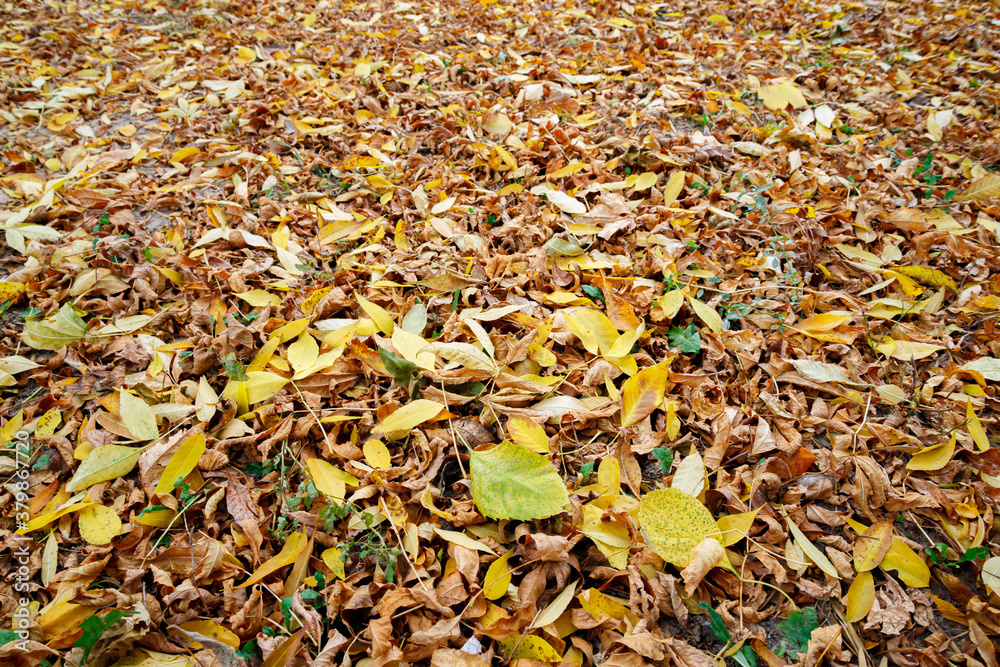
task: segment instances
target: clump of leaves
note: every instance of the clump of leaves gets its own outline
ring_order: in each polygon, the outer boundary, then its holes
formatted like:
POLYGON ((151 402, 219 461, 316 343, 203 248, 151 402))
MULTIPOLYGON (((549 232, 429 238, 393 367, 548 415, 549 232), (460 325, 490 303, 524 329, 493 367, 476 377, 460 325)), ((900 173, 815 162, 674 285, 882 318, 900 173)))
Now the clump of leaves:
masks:
POLYGON ((74 647, 80 647, 84 649, 78 664, 82 667, 86 664, 90 652, 104 631, 115 624, 125 616, 138 613, 134 611, 125 611, 114 609, 102 617, 95 615, 84 620, 79 627, 83 630, 83 634, 74 642, 74 647))

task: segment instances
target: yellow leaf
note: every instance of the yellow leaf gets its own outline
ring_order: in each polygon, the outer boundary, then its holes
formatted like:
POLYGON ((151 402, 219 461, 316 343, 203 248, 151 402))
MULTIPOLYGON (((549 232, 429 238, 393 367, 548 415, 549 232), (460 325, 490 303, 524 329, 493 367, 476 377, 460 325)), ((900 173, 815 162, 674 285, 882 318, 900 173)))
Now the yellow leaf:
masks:
POLYGON ((374 468, 379 469, 387 469, 391 467, 391 455, 384 443, 380 440, 376 439, 370 439, 363 445, 363 452, 367 463, 374 468))
POLYGON ((536 618, 532 624, 531 628, 542 628, 555 622, 564 612, 572 601, 574 597, 578 580, 574 580, 568 584, 536 618))
POLYGON ((373 433, 394 433, 398 431, 409 431, 439 414, 446 407, 438 402, 425 399, 418 399, 407 404, 394 412, 372 430, 373 433))
POLYGON ((488 371, 495 375, 500 371, 492 358, 478 348, 468 343, 457 342, 447 343, 435 343, 425 346, 423 351, 439 356, 449 361, 453 361, 471 369, 488 371))
POLYGON ((985 432, 979 419, 973 409, 971 401, 967 402, 967 412, 966 416, 967 420, 966 426, 976 445, 979 450, 984 452, 990 450, 990 444, 985 432))
POLYGON ((0 301, 16 300, 19 294, 25 292, 27 286, 23 283, 11 282, 0 283, 0 301))
POLYGON ((514 415, 507 421, 507 429, 510 439, 514 442, 530 450, 540 454, 547 454, 549 450, 548 437, 544 429, 540 424, 529 418, 521 415, 514 415))
POLYGON ((653 187, 657 181, 657 174, 650 172, 643 172, 636 180, 633 186, 634 191, 638 192, 647 190, 653 187))
POLYGON ((831 312, 814 315, 798 323, 792 328, 808 335, 812 335, 816 333, 829 331, 851 320, 853 316, 852 313, 840 311, 831 311, 831 312))
POLYGON ((190 146, 179 150, 172 155, 169 162, 174 164, 178 164, 201 153, 200 149, 190 146))
POLYGON ((709 328, 712 332, 719 333, 722 331, 722 319, 715 309, 702 302, 694 297, 688 296, 688 300, 694 311, 699 317, 709 328))
POLYGON ((525 659, 555 663, 560 662, 562 657, 550 644, 540 637, 532 635, 526 635, 521 637, 516 633, 512 636, 498 642, 505 657, 510 661, 525 659))
POLYGON ((717 524, 721 533, 721 541, 723 545, 727 547, 737 543, 747 536, 760 509, 754 511, 733 515, 729 515, 722 517, 717 520, 717 524))
POLYGON ((61 414, 58 408, 52 408, 40 417, 35 427, 35 436, 48 436, 52 435, 61 423, 61 414))
POLYGON ((484 597, 488 600, 495 600, 501 598, 506 594, 508 587, 512 580, 512 573, 508 564, 509 558, 514 553, 512 549, 503 556, 495 560, 488 568, 484 579, 483 590, 484 597))
POLYGON ((16 534, 24 534, 33 532, 72 512, 86 508, 94 504, 91 500, 87 502, 74 503, 65 507, 41 515, 30 520, 25 527, 18 530, 16 534))
POLYGON ((870 571, 865 571, 858 574, 848 591, 846 603, 847 620, 851 623, 855 623, 865 619, 872 608, 875 596, 875 591, 873 575, 870 571))
POLYGON ((281 302, 281 298, 264 290, 257 289, 235 295, 253 306, 259 308, 265 307, 269 305, 275 307, 279 306, 281 302))
POLYGON ((796 108, 804 107, 809 104, 799 89, 792 84, 785 83, 756 88, 755 92, 760 96, 766 107, 772 110, 781 110, 789 106, 796 108))
POLYGON ((336 577, 342 580, 346 578, 344 563, 341 557, 341 550, 334 547, 325 550, 321 555, 322 560, 330 569, 336 577))
POLYGON ((954 432, 949 440, 943 443, 924 448, 914 455, 906 465, 908 470, 934 471, 942 469, 951 460, 955 450, 956 442, 956 436, 954 432))
POLYGON ((236 59, 237 64, 242 65, 254 62, 257 58, 257 53, 253 49, 243 46, 239 46, 237 49, 237 55, 236 59))
POLYGON ((969 200, 974 201, 984 201, 992 197, 1000 196, 1000 174, 988 174, 973 182, 955 201, 969 200))
POLYGON ((670 359, 655 366, 643 369, 624 382, 621 391, 621 420, 622 426, 630 426, 637 423, 652 413, 661 402, 665 389, 669 371, 670 359))
POLYGON ((597 336, 582 325, 575 317, 567 311, 563 311, 562 315, 568 329, 580 339, 587 351, 596 356, 600 354, 600 348, 597 336))
POLYGON ((660 205, 666 208, 671 207, 681 193, 685 184, 687 173, 679 170, 674 170, 669 179, 664 187, 663 196, 663 200, 660 205))
POLYGON ((491 548, 481 542, 474 540, 461 532, 442 529, 434 527, 434 530, 436 534, 447 541, 473 551, 480 551, 491 555, 495 555, 491 548))
POLYGON ((166 466, 154 490, 154 494, 168 494, 190 473, 195 469, 199 460, 206 450, 206 439, 202 433, 195 433, 184 440, 166 466))
POLYGON ((305 632, 306 628, 302 627, 286 639, 273 651, 264 660, 261 667, 284 667, 295 655, 298 651, 301 644, 301 639, 305 632))
POLYGON ((874 349, 884 355, 892 358, 904 361, 917 360, 930 356, 941 350, 945 350, 944 346, 933 344, 887 338, 874 349))
POLYGON ((891 270, 893 273, 902 274, 920 282, 924 284, 940 288, 945 287, 957 292, 957 285, 955 280, 940 270, 922 267, 912 266, 896 267, 891 270))
POLYGON ((122 522, 117 513, 112 509, 102 505, 92 504, 79 513, 78 522, 81 538, 89 544, 96 545, 105 545, 110 543, 112 539, 121 533, 122 522))
POLYGON ((621 493, 621 472, 619 462, 612 456, 606 456, 602 460, 598 468, 598 484, 603 487, 602 495, 609 496, 619 496, 621 493))
POLYGON ((859 537, 854 546, 854 565, 857 572, 866 572, 872 570, 880 565, 891 546, 893 535, 892 523, 888 521, 880 521, 865 530, 859 537))
POLYGON ((684 301, 684 295, 683 291, 679 289, 669 291, 662 297, 658 300, 658 305, 662 312, 663 319, 672 319, 678 312, 684 301))
POLYGON ((680 568, 687 567, 690 562, 690 554, 692 549, 708 536, 718 539, 718 527, 707 508, 698 500, 677 489, 670 488, 652 491, 641 498, 639 510, 639 523, 647 544, 661 557, 680 568))
POLYGON ((811 542, 790 518, 786 518, 786 521, 794 540, 796 544, 806 557, 807 557, 825 573, 830 576, 836 579, 840 579, 840 576, 836 569, 826 556, 811 542))
POLYGON ((66 486, 66 491, 71 493, 76 491, 85 489, 100 482, 121 478, 128 474, 132 470, 143 450, 142 448, 133 448, 117 445, 104 445, 91 451, 78 467, 73 477, 66 486))
MULTIPOLYGON (((899 537, 893 537, 888 551, 881 564, 882 570, 895 570, 899 574, 899 578, 905 585, 920 588, 929 586, 930 570, 924 561, 907 545, 899 537)), ((866 531, 866 526, 846 516, 845 520, 852 529, 859 535, 866 531)))
POLYGON ((343 479, 337 475, 337 469, 332 465, 326 461, 317 458, 313 458, 306 461, 306 464, 317 490, 326 495, 334 499, 338 502, 342 502, 346 496, 346 485, 343 479))
MULTIPOLYGON (((215 622, 210 620, 194 620, 179 624, 180 628, 189 632, 198 634, 220 642, 232 648, 237 649, 240 647, 240 638, 234 633, 215 622)), ((191 643, 192 648, 198 649, 202 647, 200 642, 185 636, 185 641, 191 643)))
POLYGON ((245 393, 246 402, 251 405, 267 400, 272 399, 277 392, 288 383, 287 379, 269 371, 247 371, 247 381, 243 382, 232 381, 226 387, 221 397, 238 401, 238 392, 242 389, 245 393))
POLYGON ((676 440, 679 434, 681 423, 679 418, 677 415, 677 406, 675 402, 672 401, 667 404, 666 413, 666 431, 667 435, 670 440, 676 440))
POLYGON ((883 570, 896 570, 900 579, 905 585, 919 588, 928 586, 930 579, 930 570, 922 558, 918 555, 898 537, 894 537, 890 549, 881 564, 883 570))
POLYGON ((303 21, 303 26, 306 28, 313 26, 316 22, 318 18, 317 14, 314 12, 310 12, 303 21))
POLYGON ((304 532, 296 532, 290 536, 279 553, 260 566, 246 582, 235 587, 240 589, 257 583, 276 571, 295 562, 299 554, 305 547, 309 541, 304 532))
POLYGON ((155 414, 146 402, 120 388, 119 393, 120 406, 119 415, 122 423, 137 440, 152 440, 159 437, 155 414))
POLYGON ((313 336, 307 332, 303 332, 295 343, 289 346, 288 351, 288 361, 297 375, 303 371, 312 367, 316 362, 319 356, 319 345, 313 336))
POLYGON ((358 293, 355 294, 356 299, 364 311, 384 335, 391 336, 394 329, 394 321, 390 313, 381 307, 369 301, 358 293))

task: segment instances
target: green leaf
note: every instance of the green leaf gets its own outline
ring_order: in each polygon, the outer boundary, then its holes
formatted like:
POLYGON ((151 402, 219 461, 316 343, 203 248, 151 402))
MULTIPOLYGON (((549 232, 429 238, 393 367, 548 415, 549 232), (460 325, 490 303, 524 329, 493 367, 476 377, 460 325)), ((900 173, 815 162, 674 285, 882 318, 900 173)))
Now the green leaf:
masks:
POLYGON ((379 346, 378 353, 388 372, 392 375, 397 386, 408 390, 411 379, 419 374, 419 367, 415 364, 398 356, 391 352, 379 346))
POLYGON ((605 298, 603 292, 598 288, 591 285, 583 285, 582 290, 587 297, 594 301, 599 300, 606 304, 605 298))
POLYGON ((664 475, 668 474, 673 462, 674 455, 672 450, 666 447, 659 446, 653 449, 652 453, 653 457, 657 460, 664 475))
POLYGON ((731 635, 723 620, 722 616, 709 605, 705 602, 701 602, 700 606, 705 609, 709 617, 709 622, 710 628, 716 638, 723 642, 731 642, 731 635))
POLYGON ((473 498, 477 507, 482 514, 490 518, 528 520, 546 518, 563 512, 569 501, 567 490, 559 474, 548 459, 512 442, 506 440, 494 448, 486 451, 474 451, 470 453, 470 472, 473 498))
POLYGON ((785 637, 775 654, 794 657, 799 653, 806 653, 812 631, 820 627, 815 608, 809 607, 802 610, 792 612, 786 620, 778 624, 778 628, 784 633, 785 637))
POLYGON ((244 382, 248 380, 245 367, 237 358, 233 352, 222 358, 226 376, 233 381, 244 382))
POLYGON ((103 617, 91 616, 82 622, 79 627, 83 630, 82 636, 74 642, 74 647, 82 647, 84 651, 78 665, 82 667, 86 662, 92 648, 106 629, 112 626, 127 615, 139 613, 134 611, 125 611, 114 609, 103 617))
POLYGON ((693 323, 684 328, 677 326, 671 328, 668 333, 669 341, 671 345, 677 348, 682 352, 690 354, 696 354, 701 352, 701 342, 699 333, 693 323))

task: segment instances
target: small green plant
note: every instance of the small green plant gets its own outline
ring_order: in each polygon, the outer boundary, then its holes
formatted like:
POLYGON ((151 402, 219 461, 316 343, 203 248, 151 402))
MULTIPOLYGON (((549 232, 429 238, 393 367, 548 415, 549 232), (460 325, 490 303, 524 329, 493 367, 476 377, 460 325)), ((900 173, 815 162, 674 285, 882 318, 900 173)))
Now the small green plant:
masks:
POLYGON ((90 652, 104 631, 115 624, 125 616, 138 613, 134 611, 125 611, 114 609, 102 617, 95 615, 88 618, 78 626, 84 631, 80 638, 75 641, 74 646, 83 648, 83 654, 78 663, 79 667, 83 667, 88 659, 90 652))
POLYGON ((226 376, 233 381, 248 381, 245 366, 239 361, 233 352, 223 357, 222 361, 226 376))
MULTIPOLYGON (((715 637, 726 645, 720 653, 725 654, 732 643, 732 637, 721 615, 709 605, 702 601, 700 605, 706 612, 709 617, 709 627, 715 637)), ((744 645, 739 650, 734 652, 729 656, 738 664, 742 667, 757 667, 758 663, 758 658, 756 654, 750 646, 744 645)))
POLYGON ((652 454, 654 458, 658 463, 663 474, 667 475, 673 463, 674 455, 673 451, 666 447, 661 446, 653 449, 652 454))
POLYGON ((985 546, 971 548, 963 552, 959 559, 954 561, 945 561, 948 545, 944 543, 939 542, 930 547, 923 548, 927 554, 932 563, 936 565, 940 564, 950 567, 957 568, 964 564, 989 557, 989 549, 985 546))
POLYGON ((673 326, 668 333, 670 344, 677 348, 682 352, 690 354, 696 354, 701 352, 701 341, 699 333, 693 322, 686 327, 673 326))

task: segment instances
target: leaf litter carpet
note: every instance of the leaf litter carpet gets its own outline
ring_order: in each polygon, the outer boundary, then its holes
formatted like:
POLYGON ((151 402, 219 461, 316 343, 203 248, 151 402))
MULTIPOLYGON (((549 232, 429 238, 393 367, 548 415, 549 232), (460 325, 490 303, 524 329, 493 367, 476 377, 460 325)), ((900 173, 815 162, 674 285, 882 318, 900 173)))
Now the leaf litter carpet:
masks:
POLYGON ((0 221, 4 228, 0 294, 1 662, 6 665, 334 667, 540 665, 640 667, 644 665, 998 667, 1000 552, 993 515, 1000 498, 998 221, 1000 148, 997 3, 899 2, 329 2, 66 2, 0 3, 0 221))

